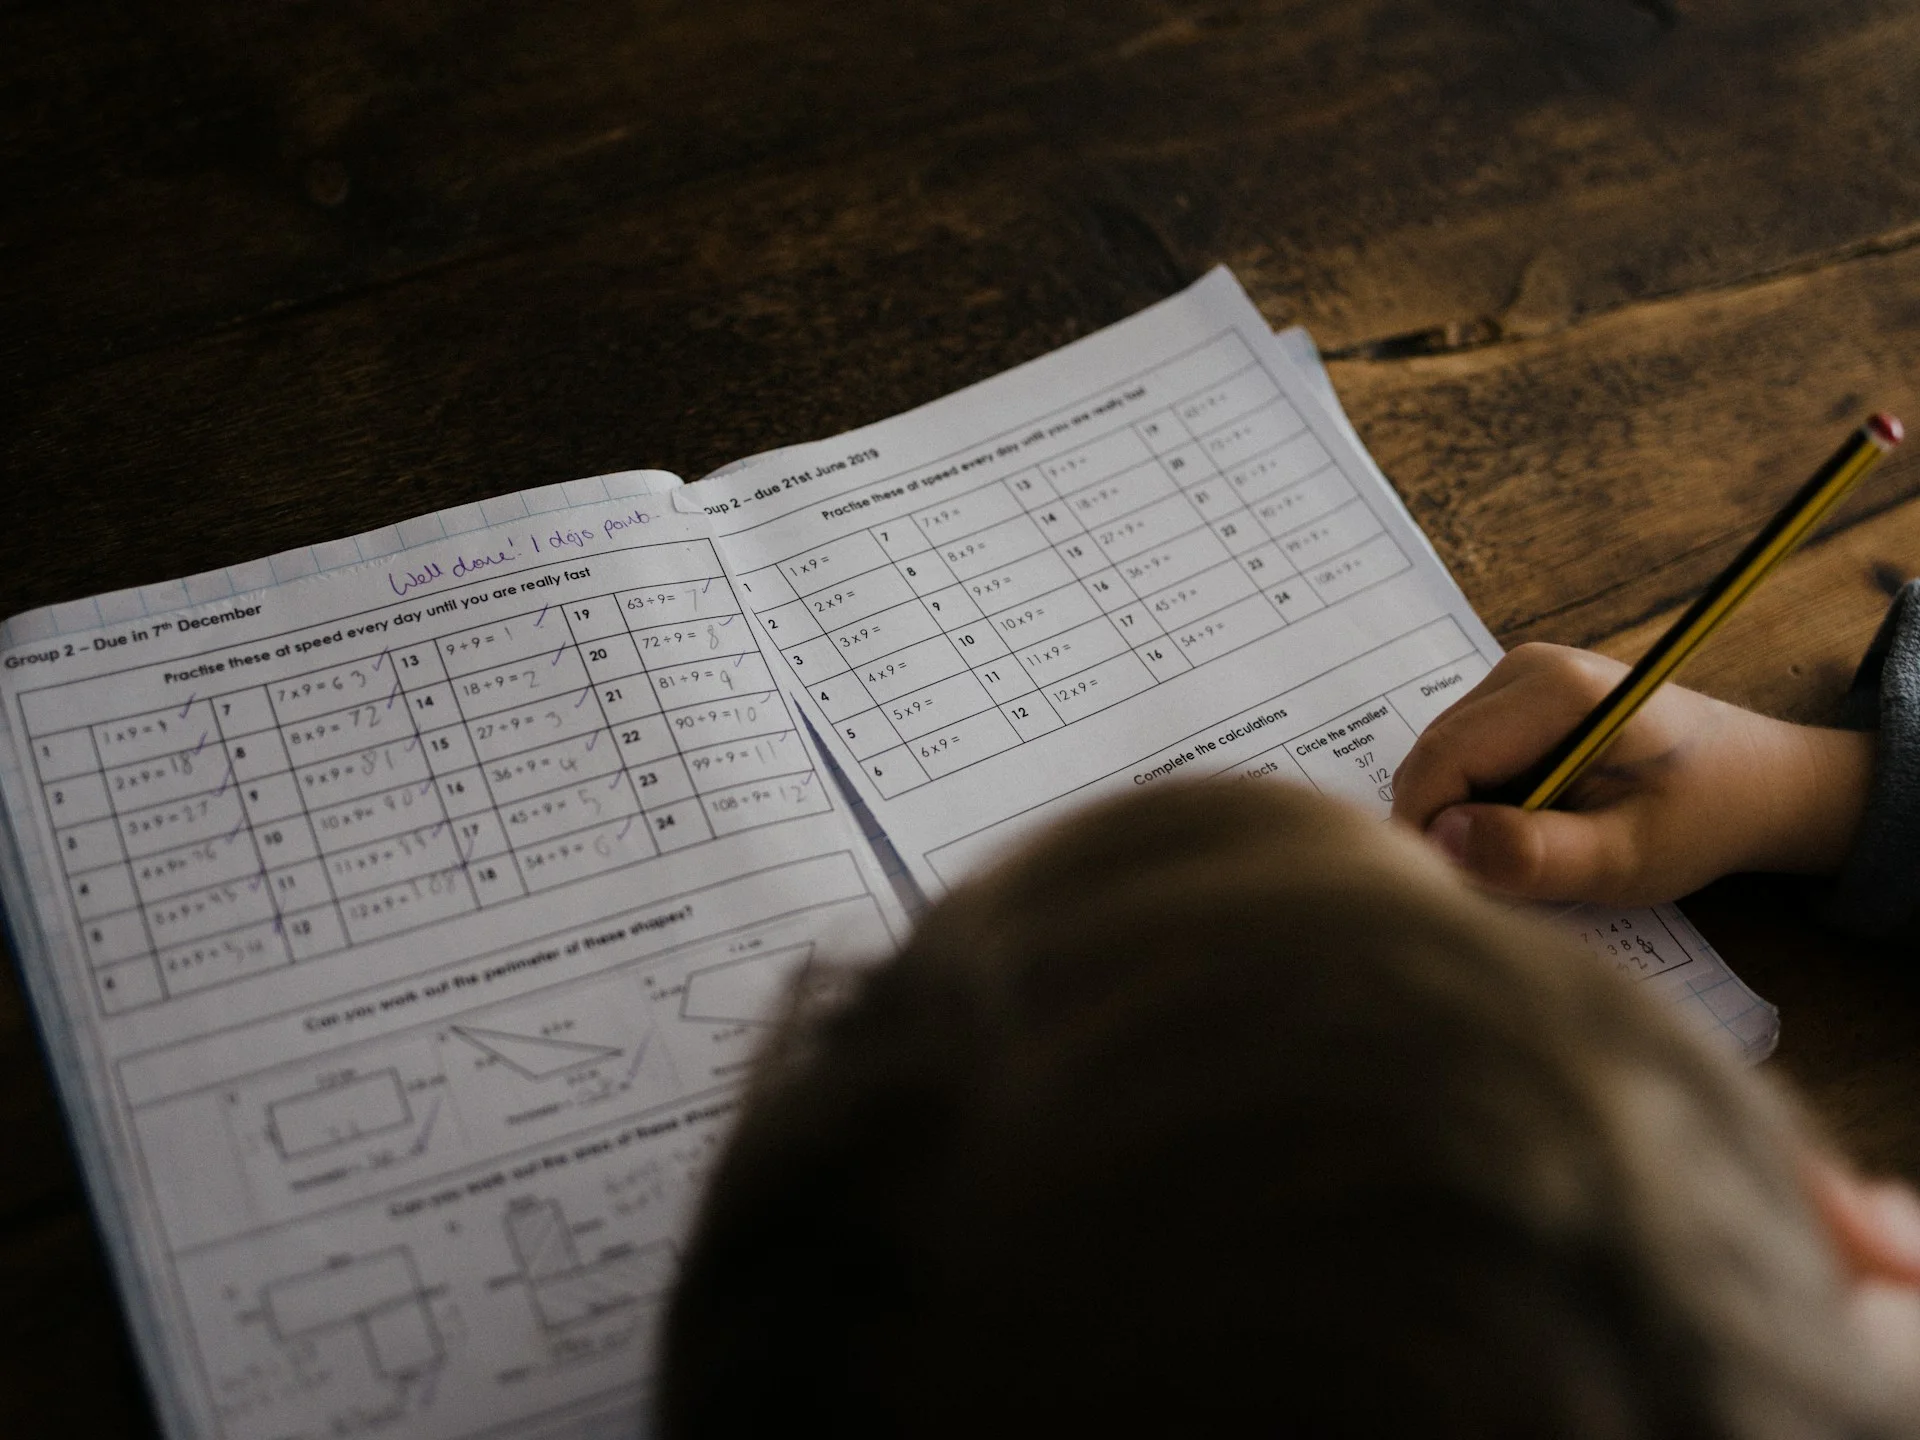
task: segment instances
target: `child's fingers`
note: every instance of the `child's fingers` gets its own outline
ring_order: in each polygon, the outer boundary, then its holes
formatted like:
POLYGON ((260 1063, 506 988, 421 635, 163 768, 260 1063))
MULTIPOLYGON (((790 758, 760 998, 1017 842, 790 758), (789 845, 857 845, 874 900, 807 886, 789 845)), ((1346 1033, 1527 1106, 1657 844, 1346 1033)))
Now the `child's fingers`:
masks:
POLYGON ((1547 642, 1527 642, 1504 655, 1478 683, 1439 714, 1435 723, 1520 681, 1546 674, 1579 676, 1588 672, 1607 674, 1626 668, 1607 657, 1547 642))
POLYGON ((1436 719, 1418 739, 1395 776, 1394 816, 1422 829, 1444 808, 1467 800, 1476 788, 1494 785, 1522 772, 1560 741, 1610 689, 1618 678, 1600 657, 1581 657, 1577 660, 1532 665, 1488 693, 1470 695, 1436 719))
POLYGON ((1524 812, 1514 807, 1466 803, 1445 809, 1425 832, 1469 874, 1490 887, 1518 897, 1539 900, 1591 899, 1607 896, 1636 871, 1630 821, 1618 813, 1583 814, 1555 811, 1524 812))

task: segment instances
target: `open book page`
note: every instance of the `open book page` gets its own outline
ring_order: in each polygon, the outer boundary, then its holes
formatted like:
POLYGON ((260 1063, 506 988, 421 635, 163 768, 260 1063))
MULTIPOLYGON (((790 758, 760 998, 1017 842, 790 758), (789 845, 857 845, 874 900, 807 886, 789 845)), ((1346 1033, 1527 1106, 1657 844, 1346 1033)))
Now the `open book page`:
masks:
POLYGON ((442 540, 417 534, 381 559, 219 600, 17 644, 4 653, 5 903, 138 1336, 170 1433, 243 1439, 400 1431, 417 1437, 553 1435, 566 1416, 634 1431, 683 1224, 771 1002, 816 952, 880 953, 903 931, 900 909, 771 677, 702 516, 683 514, 649 481, 617 499, 489 502, 505 519, 442 540))
MULTIPOLYGON (((793 691, 919 886, 936 895, 1014 840, 1090 798, 1187 774, 1277 776, 1347 797, 1385 815, 1394 771, 1421 729, 1487 672, 1501 652, 1331 401, 1324 375, 1291 359, 1229 274, 1217 270, 1182 295, 1039 360, 899 417, 820 443, 771 452, 679 493, 712 515, 747 604, 782 657, 793 691)), ((1618 912, 1578 909, 1562 919, 1599 954, 1666 993, 1689 1019, 1754 1055, 1771 1049, 1778 1021, 1672 907, 1618 912)))

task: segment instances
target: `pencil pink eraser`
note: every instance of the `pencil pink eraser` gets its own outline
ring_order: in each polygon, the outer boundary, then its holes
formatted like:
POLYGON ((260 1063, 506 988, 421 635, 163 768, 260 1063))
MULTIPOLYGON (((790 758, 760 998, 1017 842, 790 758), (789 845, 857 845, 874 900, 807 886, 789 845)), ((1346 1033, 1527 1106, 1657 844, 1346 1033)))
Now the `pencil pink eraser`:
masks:
POLYGON ((1890 448, 1901 443, 1904 438, 1904 429, 1899 419, 1888 413, 1880 412, 1871 417, 1867 423, 1867 428, 1884 447, 1890 448))

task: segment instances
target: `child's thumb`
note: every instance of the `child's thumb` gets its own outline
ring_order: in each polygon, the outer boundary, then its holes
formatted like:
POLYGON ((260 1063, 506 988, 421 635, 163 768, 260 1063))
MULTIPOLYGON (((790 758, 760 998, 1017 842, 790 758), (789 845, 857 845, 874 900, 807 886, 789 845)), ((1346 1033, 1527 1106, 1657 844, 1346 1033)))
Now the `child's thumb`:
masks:
POLYGON ((1474 878, 1495 889, 1529 899, 1559 901, 1604 900, 1630 868, 1624 829, 1610 818, 1557 811, 1526 812, 1511 806, 1463 803, 1442 811, 1427 828, 1426 836, 1474 878))

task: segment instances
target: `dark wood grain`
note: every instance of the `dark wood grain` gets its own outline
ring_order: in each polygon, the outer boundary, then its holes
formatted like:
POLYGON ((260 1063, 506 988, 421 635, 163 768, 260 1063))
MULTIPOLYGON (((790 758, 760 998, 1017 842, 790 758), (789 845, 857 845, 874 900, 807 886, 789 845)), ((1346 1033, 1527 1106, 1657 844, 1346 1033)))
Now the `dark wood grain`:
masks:
MULTIPOLYGON (((1920 501, 1908 501, 1811 545, 1785 564, 1681 670, 1679 683, 1762 712, 1805 723, 1832 724, 1839 719, 1842 701, 1864 651, 1881 622, 1891 595, 1920 571, 1920 501)), ((1626 662, 1637 660, 1682 610, 1676 606, 1599 642, 1597 648, 1626 662)))
POLYGON ((1898 41, 1915 10, 1908 4, 1690 3, 1676 14, 1628 0, 1479 0, 1442 9, 1405 0, 1231 4, 1131 0, 1083 5, 686 3, 536 7, 481 0, 408 0, 384 6, 143 7, 98 2, 0 11, 0 80, 13 112, 0 152, 14 180, 6 245, 25 320, 2 340, 5 372, 23 380, 531 242, 620 213, 641 217, 678 192, 852 159, 862 171, 911 187, 919 166, 894 143, 921 136, 963 168, 1015 151, 999 186, 1100 229, 1081 196, 1177 255, 1231 258, 1343 344, 1450 326, 1548 326, 1598 308, 1795 263, 1912 222, 1913 59, 1898 41))
MULTIPOLYGON (((0 613, 226 564, 520 487, 644 464, 695 474, 753 450, 833 432, 938 396, 1120 318, 1220 262, 1232 264, 1271 320, 1311 324, 1365 438, 1503 639, 1552 638, 1634 652, 1870 404, 1920 411, 1920 0, 1461 0, 1108 1, 1101 3, 593 0, 562 7, 465 0, 250 7, 5 0, 0 19, 0 489, 11 563, 0 575, 0 613)), ((0 973, 0 1197, 0 1433, 148 1434, 151 1428, 12 966, 0 973)), ((1732 879, 1691 902, 1701 926, 1786 1017, 1777 1069, 1868 1163, 1920 1178, 1918 995, 1900 953, 1821 933, 1792 888, 1732 879)), ((1896 461, 1690 673, 1706 689, 1806 719, 1826 715, 1890 584, 1920 569, 1920 457, 1896 461)))
MULTIPOLYGON (((1669 27, 1627 0, 1469 5, 1448 10, 1373 4, 1077 7, 1016 20, 977 6, 916 6, 885 26, 851 6, 580 6, 567 17, 496 4, 128 14, 113 6, 31 7, 0 15, 11 100, 3 344, 17 382, 0 395, 0 470, 12 478, 18 547, 38 558, 0 584, 5 611, 260 554, 522 485, 645 461, 696 473, 745 452, 853 425, 953 389, 1134 309, 1219 259, 1233 263, 1275 321, 1306 318, 1327 346, 1380 354, 1547 333, 1646 296, 1709 290, 1909 239, 1920 205, 1907 156, 1915 127, 1909 32, 1920 6, 1699 5, 1669 27)), ((1632 404, 1636 385, 1588 375, 1581 415, 1632 404)), ((1547 413, 1560 394, 1487 395, 1503 419, 1547 413)), ((1482 426, 1482 451, 1499 461, 1500 428, 1482 426)))
MULTIPOLYGON (((1588 645, 1696 593, 1872 408, 1920 415, 1920 373, 1906 359, 1920 351, 1920 248, 1856 259, 1789 276, 1630 307, 1548 336, 1397 363, 1335 363, 1333 376, 1364 437, 1488 623, 1509 642, 1534 638, 1588 645)), ((1843 528, 1920 492, 1920 455, 1897 451, 1833 523, 1843 528)))

